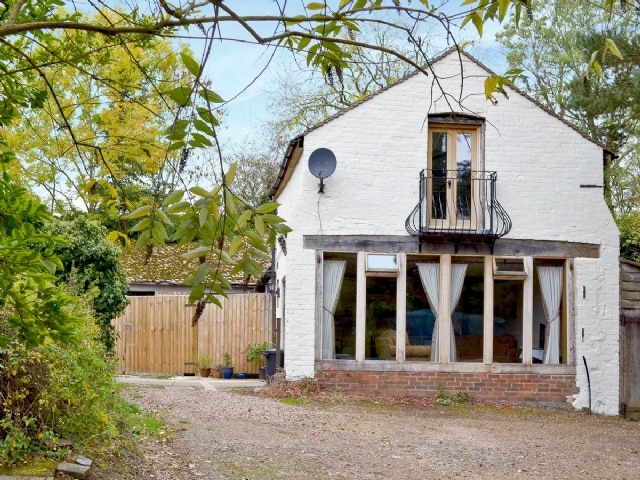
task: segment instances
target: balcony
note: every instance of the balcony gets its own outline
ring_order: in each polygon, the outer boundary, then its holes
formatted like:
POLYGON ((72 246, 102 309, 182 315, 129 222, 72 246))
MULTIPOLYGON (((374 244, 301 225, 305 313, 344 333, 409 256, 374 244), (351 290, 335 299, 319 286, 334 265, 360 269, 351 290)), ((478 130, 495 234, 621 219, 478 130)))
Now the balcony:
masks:
POLYGON ((512 224, 511 219, 496 198, 496 172, 476 171, 464 168, 455 170, 429 169, 420 172, 419 202, 406 220, 405 225, 408 233, 424 238, 448 240, 458 243, 465 241, 489 243, 492 247, 497 238, 504 236, 511 230, 512 224))

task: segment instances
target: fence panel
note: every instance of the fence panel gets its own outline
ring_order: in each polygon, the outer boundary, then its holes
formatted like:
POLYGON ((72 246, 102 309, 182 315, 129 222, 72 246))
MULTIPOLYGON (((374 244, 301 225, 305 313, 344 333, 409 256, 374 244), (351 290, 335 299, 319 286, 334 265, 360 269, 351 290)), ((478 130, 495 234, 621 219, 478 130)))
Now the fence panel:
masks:
POLYGON ((271 321, 272 311, 271 296, 267 294, 233 294, 226 298, 220 298, 223 308, 219 308, 212 304, 207 305, 199 321, 192 326, 192 317, 196 307, 188 305, 188 296, 178 296, 129 297, 130 303, 123 315, 113 321, 118 340, 115 348, 118 372, 132 374, 172 374, 195 373, 196 368, 193 364, 200 355, 208 355, 214 364, 222 363, 225 351, 230 354, 236 372, 258 373, 258 366, 244 364, 242 353, 248 344, 271 340, 271 321))

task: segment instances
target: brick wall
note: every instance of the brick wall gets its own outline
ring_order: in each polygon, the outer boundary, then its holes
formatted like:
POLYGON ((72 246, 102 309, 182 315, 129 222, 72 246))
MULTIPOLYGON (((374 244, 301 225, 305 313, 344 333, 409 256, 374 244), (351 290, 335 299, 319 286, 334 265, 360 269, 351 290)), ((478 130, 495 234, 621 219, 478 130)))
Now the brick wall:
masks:
POLYGON ((535 404, 567 404, 567 398, 575 392, 575 376, 570 374, 492 373, 462 373, 387 371, 353 371, 326 370, 316 372, 316 379, 326 385, 341 388, 345 393, 368 396, 398 396, 433 397, 441 390, 454 397, 459 392, 468 392, 475 401, 486 401, 535 404))

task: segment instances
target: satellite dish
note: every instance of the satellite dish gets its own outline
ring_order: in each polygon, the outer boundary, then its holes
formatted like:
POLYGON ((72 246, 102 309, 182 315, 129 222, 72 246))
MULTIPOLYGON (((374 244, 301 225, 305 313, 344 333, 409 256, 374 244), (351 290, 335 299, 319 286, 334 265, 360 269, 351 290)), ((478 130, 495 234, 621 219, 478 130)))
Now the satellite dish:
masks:
POLYGON ((315 177, 320 179, 320 188, 319 193, 324 193, 323 186, 324 188, 323 182, 324 178, 327 178, 334 173, 336 166, 336 158, 334 153, 330 150, 326 148, 318 148, 311 153, 308 162, 309 170, 315 177))

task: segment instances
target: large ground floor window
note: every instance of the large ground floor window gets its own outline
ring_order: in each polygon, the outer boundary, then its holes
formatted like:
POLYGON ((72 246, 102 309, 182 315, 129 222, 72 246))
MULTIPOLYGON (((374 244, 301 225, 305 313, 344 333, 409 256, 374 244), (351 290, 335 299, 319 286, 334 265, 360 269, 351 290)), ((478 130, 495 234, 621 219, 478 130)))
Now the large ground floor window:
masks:
POLYGON ((389 255, 368 254, 364 252, 345 253, 323 252, 322 257, 319 288, 321 311, 318 316, 319 358, 326 360, 462 363, 523 363, 568 364, 568 337, 566 259, 524 257, 516 258, 484 256, 395 254, 389 255))

